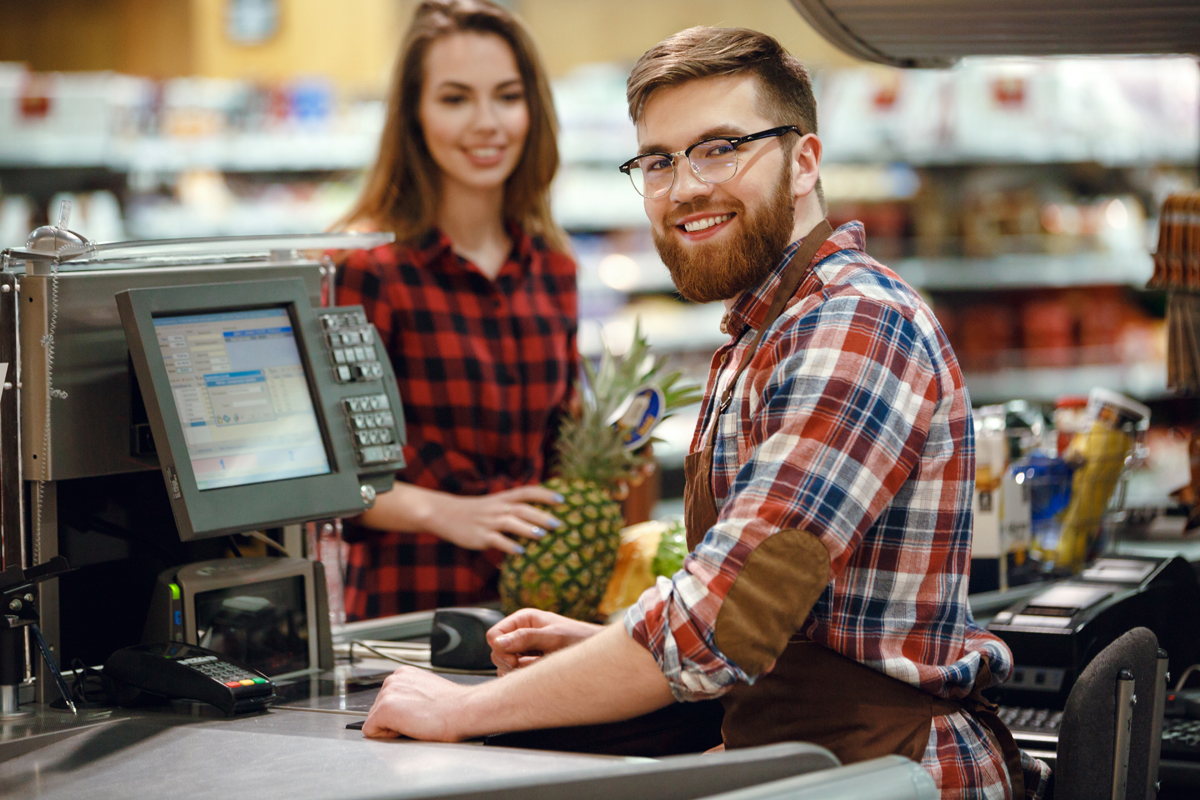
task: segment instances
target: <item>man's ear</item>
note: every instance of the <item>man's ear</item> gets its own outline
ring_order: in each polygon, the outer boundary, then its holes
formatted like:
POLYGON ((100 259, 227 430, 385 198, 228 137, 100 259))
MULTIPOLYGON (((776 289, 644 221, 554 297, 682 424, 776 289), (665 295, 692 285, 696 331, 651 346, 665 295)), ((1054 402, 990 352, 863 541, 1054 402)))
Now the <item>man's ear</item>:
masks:
POLYGON ((814 134, 808 134, 800 138, 793 147, 791 155, 792 165, 792 188, 793 196, 797 198, 805 197, 814 191, 819 178, 819 170, 822 152, 822 145, 818 137, 814 134))

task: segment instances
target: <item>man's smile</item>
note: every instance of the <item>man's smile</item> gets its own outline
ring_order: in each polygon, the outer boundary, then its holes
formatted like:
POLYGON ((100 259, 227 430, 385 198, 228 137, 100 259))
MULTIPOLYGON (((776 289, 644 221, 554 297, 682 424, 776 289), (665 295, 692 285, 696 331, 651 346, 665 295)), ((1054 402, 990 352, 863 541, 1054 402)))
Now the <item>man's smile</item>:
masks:
POLYGON ((725 228, 737 214, 733 212, 715 214, 711 212, 688 215, 674 226, 683 236, 686 241, 696 241, 709 238, 725 228))

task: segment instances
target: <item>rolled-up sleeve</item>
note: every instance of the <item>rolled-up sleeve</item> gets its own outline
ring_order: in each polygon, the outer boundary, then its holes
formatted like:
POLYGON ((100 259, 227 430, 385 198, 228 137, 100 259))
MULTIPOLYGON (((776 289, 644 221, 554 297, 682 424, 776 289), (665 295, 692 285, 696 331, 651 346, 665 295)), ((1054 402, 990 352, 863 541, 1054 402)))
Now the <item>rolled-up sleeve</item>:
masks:
POLYGON ((718 520, 672 578, 660 578, 623 617, 627 632, 655 657, 678 700, 696 700, 722 695, 739 681, 750 682, 771 669, 791 634, 801 626, 818 597, 804 587, 815 584, 818 596, 837 577, 882 511, 918 468, 941 393, 927 340, 911 317, 891 304, 856 295, 825 298, 814 307, 794 309, 769 332, 734 394, 734 402, 721 418, 714 467, 714 493, 720 505, 718 520))

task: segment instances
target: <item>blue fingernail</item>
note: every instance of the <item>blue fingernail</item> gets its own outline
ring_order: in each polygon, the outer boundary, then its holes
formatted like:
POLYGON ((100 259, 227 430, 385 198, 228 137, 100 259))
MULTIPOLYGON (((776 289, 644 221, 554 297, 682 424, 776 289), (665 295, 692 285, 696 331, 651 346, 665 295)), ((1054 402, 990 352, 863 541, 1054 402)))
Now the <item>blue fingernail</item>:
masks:
POLYGON ((561 521, 555 518, 552 518, 546 522, 547 526, 553 528, 557 528, 562 525, 561 521))
POLYGON ((525 553, 525 549, 524 547, 519 545, 515 545, 516 551, 519 555, 525 553))
POLYGON ((534 526, 531 530, 530 534, 535 537, 539 538, 545 536, 546 530, 540 527, 534 526))
POLYGON ((556 493, 554 495, 555 501, 557 504, 561 504, 565 502, 565 497, 560 494, 556 493))

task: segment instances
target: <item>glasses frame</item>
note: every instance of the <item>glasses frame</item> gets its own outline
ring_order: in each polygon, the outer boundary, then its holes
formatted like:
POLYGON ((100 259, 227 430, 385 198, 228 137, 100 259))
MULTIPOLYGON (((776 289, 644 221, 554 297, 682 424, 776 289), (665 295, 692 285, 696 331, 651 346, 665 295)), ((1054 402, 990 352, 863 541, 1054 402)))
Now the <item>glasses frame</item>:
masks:
POLYGON ((744 144, 754 141, 786 135, 793 132, 801 136, 805 135, 799 127, 794 125, 784 125, 738 137, 718 136, 710 137, 694 143, 685 149, 672 153, 658 152, 654 151, 640 154, 621 164, 618 169, 629 177, 639 195, 647 199, 656 199, 669 193, 673 187, 677 174, 678 157, 683 156, 696 179, 711 186, 729 181, 736 175, 741 160, 736 160, 733 172, 730 176, 718 181, 712 181, 702 178, 690 158, 690 154, 699 146, 716 141, 728 141, 735 152, 744 144), (646 195, 638 188, 632 172, 636 162, 649 156, 661 156, 670 159, 672 167, 672 181, 664 191, 651 195, 646 195))

